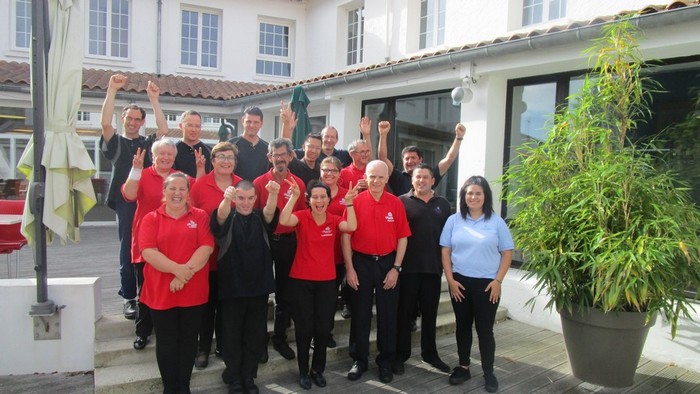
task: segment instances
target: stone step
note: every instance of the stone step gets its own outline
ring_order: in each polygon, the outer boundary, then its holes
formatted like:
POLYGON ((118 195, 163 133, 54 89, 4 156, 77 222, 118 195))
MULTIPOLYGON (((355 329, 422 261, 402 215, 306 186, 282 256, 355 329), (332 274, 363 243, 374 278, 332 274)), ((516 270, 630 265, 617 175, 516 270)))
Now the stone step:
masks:
MULTIPOLYGON (((137 352, 132 349, 131 353, 137 355, 128 364, 124 364, 95 368, 95 393, 148 393, 163 392, 152 343, 147 348, 142 351, 137 352)), ((203 370, 193 370, 191 387, 225 388, 225 384, 221 380, 221 374, 224 369, 224 364, 221 359, 212 355, 209 360, 209 366, 203 370)), ((270 345, 269 350, 270 359, 266 364, 259 364, 258 375, 263 376, 284 371, 295 374, 297 370, 297 360, 284 360, 270 345)), ((348 356, 348 333, 334 335, 339 346, 333 349, 327 349, 327 362, 347 359, 350 367, 350 360, 348 356)), ((437 321, 437 336, 449 335, 455 331, 454 315, 450 312, 439 314, 437 321)), ((372 354, 376 354, 375 329, 370 335, 370 350, 372 354)), ((507 310, 500 307, 497 316, 497 321, 505 320, 507 316, 507 310)), ((411 336, 414 344, 420 343, 420 329, 411 336)), ((295 348, 294 343, 290 345, 295 348)))

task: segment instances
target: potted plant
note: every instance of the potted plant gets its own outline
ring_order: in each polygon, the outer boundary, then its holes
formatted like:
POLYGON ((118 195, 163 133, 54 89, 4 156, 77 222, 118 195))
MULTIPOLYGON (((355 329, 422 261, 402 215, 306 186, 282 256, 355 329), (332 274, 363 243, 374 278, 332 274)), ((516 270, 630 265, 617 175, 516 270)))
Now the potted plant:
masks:
POLYGON ((628 19, 602 26, 602 34, 588 50, 592 67, 580 92, 570 97, 569 105, 556 112, 547 140, 524 145, 504 176, 508 198, 514 211, 512 225, 516 245, 524 251, 526 278, 536 278, 536 289, 550 297, 547 307, 560 311, 565 340, 573 374, 582 380, 605 386, 622 387, 631 385, 648 330, 659 312, 669 321, 674 337, 679 317, 688 317, 692 306, 684 290, 700 283, 700 212, 677 177, 656 164, 658 159, 651 143, 642 146, 631 142, 628 136, 648 112, 651 92, 659 89, 645 73, 636 38, 637 32, 628 19))

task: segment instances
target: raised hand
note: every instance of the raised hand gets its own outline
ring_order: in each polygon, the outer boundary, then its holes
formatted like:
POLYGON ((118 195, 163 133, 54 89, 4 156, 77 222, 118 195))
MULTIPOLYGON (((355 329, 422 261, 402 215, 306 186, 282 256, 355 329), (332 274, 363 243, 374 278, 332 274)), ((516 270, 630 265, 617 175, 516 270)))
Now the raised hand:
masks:
POLYGON ((380 135, 387 136, 391 128, 391 123, 387 121, 380 121, 378 124, 378 130, 380 134, 380 135))
POLYGON ((148 81, 147 90, 147 94, 150 100, 154 99, 158 99, 160 95, 160 89, 156 84, 151 81, 148 81))
POLYGON ((224 192, 224 197, 225 199, 230 201, 235 200, 235 198, 237 190, 234 186, 228 186, 224 192))
POLYGON ((362 118, 361 119, 359 127, 361 133, 364 137, 364 139, 369 140, 369 136, 371 131, 371 120, 366 116, 362 118))
POLYGON ((455 127, 455 137, 458 138, 462 138, 465 136, 466 132, 466 128, 462 123, 458 123, 455 127))
POLYGON ((277 182, 270 180, 265 186, 266 189, 270 195, 276 195, 278 194, 280 190, 280 186, 277 182))
POLYGON ((344 198, 346 206, 347 205, 352 204, 353 201, 357 196, 362 189, 359 182, 353 188, 352 182, 350 182, 349 185, 349 189, 344 198))
POLYGON ((123 88, 126 84, 129 78, 124 75, 120 74, 115 74, 110 77, 109 86, 109 88, 113 88, 115 90, 119 90, 123 88))
POLYGON ((296 113, 292 111, 290 103, 285 103, 283 100, 279 103, 281 104, 280 113, 280 118, 283 124, 287 126, 291 129, 295 128, 298 121, 296 115, 296 113))
POLYGON ((294 198, 298 198, 300 194, 300 190, 299 186, 293 178, 291 181, 288 179, 284 179, 285 182, 290 186, 290 190, 294 198))
POLYGON ((202 148, 200 147, 194 151, 196 165, 197 169, 204 169, 205 167, 206 162, 206 158, 204 154, 202 152, 202 148))
POLYGON ((146 152, 146 150, 139 148, 137 148, 137 152, 134 154, 132 162, 132 167, 136 169, 143 169, 144 163, 144 159, 146 152))

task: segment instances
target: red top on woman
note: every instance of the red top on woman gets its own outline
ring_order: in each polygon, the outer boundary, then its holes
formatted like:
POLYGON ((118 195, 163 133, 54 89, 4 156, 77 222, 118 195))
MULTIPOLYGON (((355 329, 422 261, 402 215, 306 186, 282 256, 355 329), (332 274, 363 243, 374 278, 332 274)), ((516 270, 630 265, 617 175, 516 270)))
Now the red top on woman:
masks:
POLYGON ((335 280, 335 249, 336 241, 339 231, 338 226, 345 219, 336 215, 327 213, 325 223, 317 225, 309 209, 293 212, 298 219, 296 228, 297 242, 296 254, 289 274, 290 278, 315 281, 335 280))

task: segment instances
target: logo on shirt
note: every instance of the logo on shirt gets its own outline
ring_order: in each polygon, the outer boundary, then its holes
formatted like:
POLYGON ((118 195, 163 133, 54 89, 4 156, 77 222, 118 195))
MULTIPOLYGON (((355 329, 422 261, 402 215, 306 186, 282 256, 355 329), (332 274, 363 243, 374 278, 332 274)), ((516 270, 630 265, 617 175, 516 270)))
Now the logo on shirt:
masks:
POLYGON ((288 189, 284 194, 284 198, 285 200, 289 200, 291 198, 292 194, 292 193, 291 189, 288 189))
POLYGON ((343 198, 344 199, 340 199, 339 202, 340 205, 346 205, 345 199, 343 198))
POLYGON ((440 214, 442 213, 442 211, 440 207, 438 205, 436 208, 435 206, 435 210, 434 208, 435 213, 440 214))
POLYGON ((321 232, 321 237, 331 237, 333 236, 333 232, 331 228, 328 226, 326 226, 321 232))
POLYGON ((188 224, 187 222, 187 227, 192 229, 196 229, 197 227, 197 223, 193 220, 189 220, 188 224))
POLYGON ((388 223, 393 223, 395 221, 393 216, 392 212, 388 212, 385 218, 388 223))

